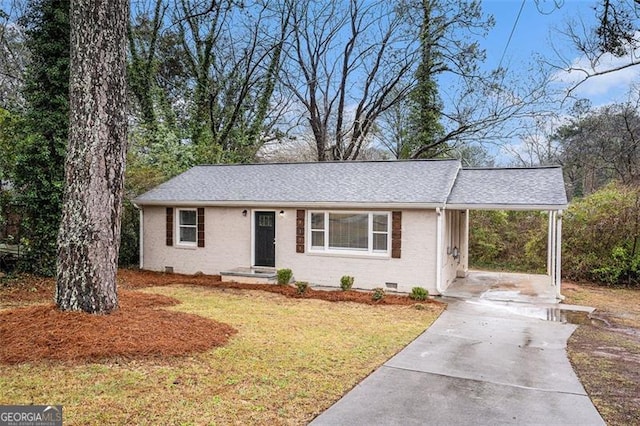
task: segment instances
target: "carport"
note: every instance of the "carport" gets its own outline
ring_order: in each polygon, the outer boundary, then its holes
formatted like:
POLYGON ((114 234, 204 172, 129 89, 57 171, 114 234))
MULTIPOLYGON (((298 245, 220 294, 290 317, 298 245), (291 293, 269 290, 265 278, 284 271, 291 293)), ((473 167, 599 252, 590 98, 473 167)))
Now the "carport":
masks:
POLYGON ((458 212, 451 217, 457 220, 449 220, 445 227, 447 234, 456 235, 459 246, 452 249, 459 251, 455 279, 442 285, 444 296, 493 298, 495 300, 506 300, 534 298, 538 300, 554 301, 561 300, 561 255, 562 213, 568 207, 562 171, 559 166, 529 168, 466 168, 459 171, 457 178, 448 198, 446 210, 458 212), (542 275, 479 271, 469 271, 469 214, 470 210, 545 211, 548 216, 547 259, 547 275, 542 275))

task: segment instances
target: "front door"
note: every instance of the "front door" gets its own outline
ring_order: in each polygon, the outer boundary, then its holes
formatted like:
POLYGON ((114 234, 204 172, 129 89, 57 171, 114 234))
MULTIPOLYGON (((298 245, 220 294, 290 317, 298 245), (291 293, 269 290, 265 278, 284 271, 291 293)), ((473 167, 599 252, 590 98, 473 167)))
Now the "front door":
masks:
POLYGON ((255 266, 262 266, 275 267, 275 212, 267 212, 259 211, 255 213, 255 240, 254 244, 255 254, 255 266))

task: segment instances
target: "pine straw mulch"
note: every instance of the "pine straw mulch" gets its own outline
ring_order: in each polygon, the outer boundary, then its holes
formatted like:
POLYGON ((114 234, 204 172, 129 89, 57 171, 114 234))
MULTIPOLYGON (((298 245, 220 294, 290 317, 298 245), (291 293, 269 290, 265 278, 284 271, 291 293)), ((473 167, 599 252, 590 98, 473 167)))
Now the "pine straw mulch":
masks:
POLYGON ((180 303, 177 299, 164 296, 131 291, 119 291, 120 309, 108 315, 94 315, 77 312, 60 312, 53 304, 32 306, 0 311, 0 362, 10 364, 48 360, 67 362, 72 364, 111 359, 137 359, 153 357, 180 356, 195 352, 202 352, 225 344, 236 331, 231 326, 195 315, 162 309, 180 303))
POLYGON ((0 306, 6 308, 20 306, 27 304, 47 302, 54 302, 55 282, 53 278, 47 277, 42 277, 26 274, 20 274, 18 275, 5 277, 0 282, 0 306))
POLYGON ((373 305, 413 305, 420 303, 442 304, 442 302, 433 299, 417 302, 404 295, 386 294, 382 300, 374 301, 371 292, 352 290, 348 291, 334 290, 316 290, 308 288, 304 294, 300 294, 295 286, 291 285, 259 284, 250 284, 235 282, 222 282, 218 275, 192 275, 170 274, 157 272, 126 269, 119 270, 120 285, 124 288, 141 288, 153 286, 177 285, 192 285, 224 289, 259 290, 283 295, 290 298, 309 299, 316 299, 334 302, 352 302, 373 305))
POLYGON ((417 302, 404 295, 386 294, 382 300, 374 301, 371 292, 357 291, 328 291, 309 289, 301 295, 293 285, 253 284, 220 281, 219 275, 182 275, 130 269, 120 269, 118 276, 120 310, 108 315, 92 315, 84 313, 58 311, 53 304, 33 305, 52 301, 56 282, 51 278, 42 278, 24 274, 0 283, 0 306, 6 308, 0 311, 0 342, 9 342, 0 346, 0 363, 13 364, 46 360, 74 363, 112 359, 136 359, 152 357, 179 356, 208 350, 225 344, 236 331, 231 326, 191 314, 166 310, 160 308, 179 304, 178 300, 160 295, 148 294, 131 290, 150 287, 174 285, 189 285, 222 289, 257 290, 280 294, 286 297, 302 299, 316 299, 334 302, 352 302, 373 305, 398 305, 443 304, 433 299, 417 302))

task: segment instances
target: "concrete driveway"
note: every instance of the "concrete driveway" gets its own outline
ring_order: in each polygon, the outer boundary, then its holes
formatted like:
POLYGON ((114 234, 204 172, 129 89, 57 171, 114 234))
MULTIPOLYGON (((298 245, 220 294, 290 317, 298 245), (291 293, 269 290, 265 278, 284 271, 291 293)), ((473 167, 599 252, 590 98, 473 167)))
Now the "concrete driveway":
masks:
POLYGON ((535 305, 470 299, 466 301, 451 300, 448 308, 429 329, 314 420, 311 425, 411 425, 415 424, 472 425, 520 424, 599 425, 604 423, 573 371, 566 354, 566 343, 576 326, 571 324, 545 320, 540 318, 563 319, 557 305, 535 305), (545 316, 545 310, 555 312, 545 316))

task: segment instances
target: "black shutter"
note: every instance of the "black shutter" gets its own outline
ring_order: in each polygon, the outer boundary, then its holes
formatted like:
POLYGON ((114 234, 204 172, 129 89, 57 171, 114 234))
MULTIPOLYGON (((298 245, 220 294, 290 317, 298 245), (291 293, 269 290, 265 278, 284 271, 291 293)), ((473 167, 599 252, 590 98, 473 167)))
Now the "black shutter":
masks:
POLYGON ((296 253, 304 253, 305 251, 305 210, 297 210, 296 217, 296 253))
POLYGON ((197 208, 197 247, 205 247, 205 223, 204 208, 197 208))
POLYGON ((391 245, 392 249, 392 258, 401 258, 402 220, 402 211, 392 211, 392 241, 391 245))
POLYGON ((173 239, 174 221, 174 217, 173 208, 168 207, 167 209, 166 207, 166 245, 169 246, 173 246, 173 239))

